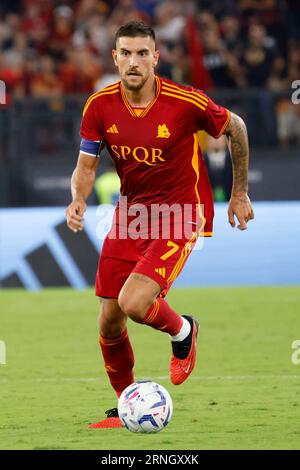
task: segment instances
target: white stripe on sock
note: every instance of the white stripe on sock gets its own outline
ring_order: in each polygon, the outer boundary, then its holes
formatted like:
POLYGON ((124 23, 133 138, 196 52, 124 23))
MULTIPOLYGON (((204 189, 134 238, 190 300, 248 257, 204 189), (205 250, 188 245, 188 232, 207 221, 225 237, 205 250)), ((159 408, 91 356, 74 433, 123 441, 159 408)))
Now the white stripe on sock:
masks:
POLYGON ((175 336, 170 336, 171 340, 171 341, 176 342, 184 340, 189 334, 191 330, 191 326, 189 322, 186 318, 182 317, 183 323, 180 332, 175 336))

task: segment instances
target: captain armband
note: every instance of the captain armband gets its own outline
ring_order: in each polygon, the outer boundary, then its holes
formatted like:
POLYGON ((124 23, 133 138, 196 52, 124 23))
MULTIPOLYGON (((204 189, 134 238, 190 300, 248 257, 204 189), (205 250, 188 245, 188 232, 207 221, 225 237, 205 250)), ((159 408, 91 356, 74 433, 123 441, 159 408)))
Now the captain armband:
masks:
POLYGON ((83 138, 82 137, 80 144, 80 151, 85 154, 95 157, 99 157, 102 149, 104 148, 104 145, 102 141, 93 141, 83 138))

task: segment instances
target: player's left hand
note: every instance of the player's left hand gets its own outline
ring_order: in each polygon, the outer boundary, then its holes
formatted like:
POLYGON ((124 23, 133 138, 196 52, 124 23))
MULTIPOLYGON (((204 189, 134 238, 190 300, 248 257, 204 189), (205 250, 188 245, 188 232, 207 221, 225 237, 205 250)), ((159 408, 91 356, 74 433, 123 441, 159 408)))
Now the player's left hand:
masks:
POLYGON ((239 225, 236 227, 241 230, 246 230, 248 221, 254 219, 254 214, 252 206, 250 199, 246 193, 242 194, 241 192, 237 194, 233 193, 229 202, 228 213, 228 220, 230 224, 234 229, 235 225, 235 217, 238 219, 239 225))

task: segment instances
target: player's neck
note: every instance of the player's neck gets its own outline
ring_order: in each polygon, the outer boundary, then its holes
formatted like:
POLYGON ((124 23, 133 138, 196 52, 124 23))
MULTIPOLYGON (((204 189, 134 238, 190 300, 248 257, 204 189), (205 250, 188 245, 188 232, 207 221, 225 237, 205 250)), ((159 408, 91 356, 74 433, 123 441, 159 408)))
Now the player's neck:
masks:
POLYGON ((156 81, 154 75, 152 80, 149 78, 142 88, 143 89, 137 90, 130 90, 123 85, 124 92, 129 103, 132 107, 147 107, 150 102, 155 98, 156 92, 156 81))

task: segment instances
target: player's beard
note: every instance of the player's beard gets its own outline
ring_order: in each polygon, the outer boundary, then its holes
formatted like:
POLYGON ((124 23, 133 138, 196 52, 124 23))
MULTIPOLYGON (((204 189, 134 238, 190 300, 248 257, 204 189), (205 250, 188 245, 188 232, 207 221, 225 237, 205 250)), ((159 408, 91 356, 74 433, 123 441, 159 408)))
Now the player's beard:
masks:
POLYGON ((135 83, 130 83, 127 78, 127 75, 124 76, 122 81, 125 88, 131 91, 138 91, 141 89, 142 89, 148 78, 142 75, 138 75, 138 78, 139 76, 141 80, 139 82, 135 83))

